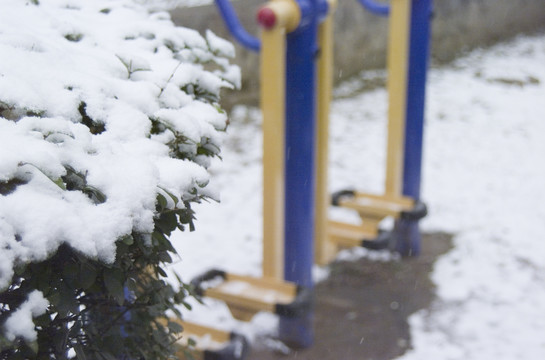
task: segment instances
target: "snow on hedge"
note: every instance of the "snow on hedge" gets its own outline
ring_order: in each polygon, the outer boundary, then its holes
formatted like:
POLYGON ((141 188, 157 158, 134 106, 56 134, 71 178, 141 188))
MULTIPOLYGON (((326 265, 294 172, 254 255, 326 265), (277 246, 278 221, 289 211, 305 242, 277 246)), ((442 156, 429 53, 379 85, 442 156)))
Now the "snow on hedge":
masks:
POLYGON ((5 328, 7 329, 6 338, 11 341, 18 337, 22 337, 33 342, 38 337, 31 318, 44 314, 49 303, 43 296, 43 294, 39 291, 35 290, 30 293, 26 301, 14 312, 10 315, 5 324, 5 328))
POLYGON ((0 8, 0 260, 0 291, 8 286, 17 266, 49 258, 63 242, 93 258, 109 263, 115 260, 115 241, 132 232, 152 233, 157 194, 162 194, 174 207, 173 197, 186 200, 202 196, 214 196, 205 187, 210 179, 206 169, 208 156, 218 154, 220 133, 226 128, 227 118, 216 103, 221 88, 239 86, 239 70, 225 59, 234 53, 232 45, 209 32, 204 39, 195 31, 174 26, 166 13, 149 14, 146 9, 129 0, 2 0, 0 8), (72 190, 68 184, 75 182, 84 190, 72 190))

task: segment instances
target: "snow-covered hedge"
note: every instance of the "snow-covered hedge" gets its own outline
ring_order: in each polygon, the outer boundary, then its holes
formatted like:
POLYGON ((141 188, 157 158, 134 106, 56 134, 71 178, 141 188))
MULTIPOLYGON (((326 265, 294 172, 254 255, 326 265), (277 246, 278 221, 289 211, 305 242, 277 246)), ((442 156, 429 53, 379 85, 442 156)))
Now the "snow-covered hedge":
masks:
POLYGON ((219 154, 219 134, 227 127, 227 116, 218 104, 221 87, 238 87, 240 71, 226 59, 235 55, 231 44, 208 32, 204 38, 192 30, 173 26, 166 13, 151 13, 131 0, 1 0, 0 5, 0 349, 4 358, 30 358, 37 354, 90 354, 97 351, 116 356, 115 347, 124 351, 119 341, 134 347, 131 357, 160 358, 165 349, 144 349, 152 341, 168 343, 179 329, 173 324, 169 331, 149 321, 182 302, 187 291, 183 288, 177 293, 161 279, 162 264, 169 262, 174 251, 167 237, 176 228, 193 227, 192 202, 214 196, 206 188, 209 178, 206 168, 210 157, 219 154), (138 321, 146 330, 134 329, 138 321), (126 323, 119 332, 119 321, 126 323))

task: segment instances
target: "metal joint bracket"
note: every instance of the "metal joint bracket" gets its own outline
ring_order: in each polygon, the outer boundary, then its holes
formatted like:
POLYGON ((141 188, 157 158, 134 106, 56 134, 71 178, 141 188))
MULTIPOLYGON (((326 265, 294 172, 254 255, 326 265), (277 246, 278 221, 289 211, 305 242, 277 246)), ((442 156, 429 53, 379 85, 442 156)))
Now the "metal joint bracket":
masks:
POLYGON ((286 304, 276 304, 275 309, 275 314, 282 316, 289 317, 293 318, 302 317, 306 314, 311 311, 314 306, 314 294, 313 290, 308 288, 299 286, 297 289, 297 294, 293 302, 286 304))
POLYGON ((408 220, 417 221, 425 217, 428 213, 427 207, 426 204, 420 201, 416 201, 413 208, 410 210, 406 210, 402 211, 400 215, 401 219, 408 220))
POLYGON ((393 235, 391 231, 379 231, 378 235, 374 240, 366 239, 362 240, 361 247, 371 250, 382 250, 390 248, 393 241, 393 235))
POLYGON ((285 28, 287 32, 291 32, 297 29, 301 20, 301 10, 295 0, 273 0, 268 2, 259 9, 257 15, 257 22, 266 30, 271 30, 278 27, 285 28))

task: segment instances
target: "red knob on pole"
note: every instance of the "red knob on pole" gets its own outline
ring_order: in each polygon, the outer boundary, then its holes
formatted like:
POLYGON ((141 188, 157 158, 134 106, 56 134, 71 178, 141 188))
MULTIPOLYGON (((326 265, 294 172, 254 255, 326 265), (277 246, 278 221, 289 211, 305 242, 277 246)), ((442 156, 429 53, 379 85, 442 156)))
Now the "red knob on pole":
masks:
POLYGON ((265 6, 260 9, 259 10, 257 14, 257 21, 262 27, 266 29, 270 29, 274 27, 276 24, 277 18, 275 12, 270 8, 265 6))

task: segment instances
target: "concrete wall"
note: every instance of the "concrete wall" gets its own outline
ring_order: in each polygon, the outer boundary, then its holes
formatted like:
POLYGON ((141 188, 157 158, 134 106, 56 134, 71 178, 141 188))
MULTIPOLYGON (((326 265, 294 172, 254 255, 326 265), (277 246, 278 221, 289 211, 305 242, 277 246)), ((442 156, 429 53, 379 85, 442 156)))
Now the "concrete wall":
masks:
MULTIPOLYGON (((432 30, 432 57, 434 61, 448 62, 461 53, 476 47, 489 45, 521 33, 529 33, 545 29, 545 0, 435 0, 432 30)), ((387 19, 376 16, 364 10, 356 0, 340 0, 335 17, 335 81, 344 80, 366 69, 385 67, 385 51, 387 31, 387 19)), ((214 5, 193 8, 179 8, 171 11, 172 20, 178 25, 195 29, 202 33, 209 28, 218 35, 232 40, 223 23, 214 5)), ((235 43, 237 54, 236 63, 241 66, 243 77, 243 90, 224 96, 227 108, 233 103, 257 103, 258 75, 258 55, 235 43)), ((266 1, 260 0, 238 0, 233 3, 242 23, 249 32, 257 36, 258 30, 255 20, 257 9, 266 1)))

